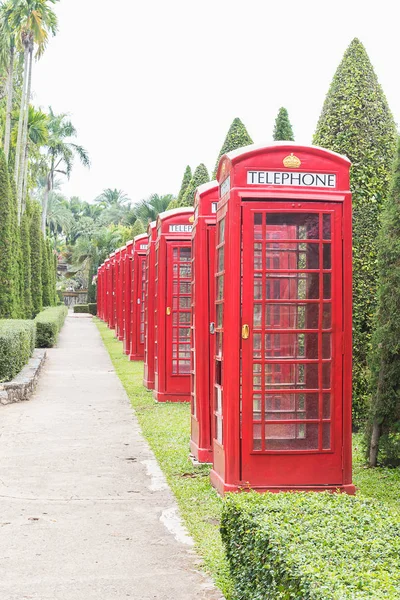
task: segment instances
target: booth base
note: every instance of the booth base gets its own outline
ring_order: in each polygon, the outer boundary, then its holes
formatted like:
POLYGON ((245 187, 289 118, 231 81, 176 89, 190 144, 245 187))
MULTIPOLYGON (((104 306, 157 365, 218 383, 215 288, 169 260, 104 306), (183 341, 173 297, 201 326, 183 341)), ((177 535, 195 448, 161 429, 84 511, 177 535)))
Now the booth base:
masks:
POLYGON ((227 484, 213 468, 210 473, 210 479, 212 484, 222 497, 226 493, 232 492, 253 491, 262 493, 267 492, 275 493, 284 492, 320 492, 345 493, 349 495, 355 495, 356 491, 356 487, 352 484, 313 486, 253 486, 248 482, 244 482, 241 484, 227 484))
POLYGON ((206 463, 213 464, 213 453, 211 449, 204 448, 200 448, 192 439, 190 442, 190 452, 199 463, 206 463))
POLYGON ((155 382, 150 380, 143 379, 143 385, 146 389, 150 390, 154 390, 155 382))
POLYGON ((191 395, 189 394, 171 393, 154 390, 153 395, 154 399, 158 402, 191 402, 191 395))
POLYGON ((129 356, 129 360, 132 361, 142 361, 144 360, 144 356, 142 355, 133 354, 129 354, 129 352, 128 351, 129 356))

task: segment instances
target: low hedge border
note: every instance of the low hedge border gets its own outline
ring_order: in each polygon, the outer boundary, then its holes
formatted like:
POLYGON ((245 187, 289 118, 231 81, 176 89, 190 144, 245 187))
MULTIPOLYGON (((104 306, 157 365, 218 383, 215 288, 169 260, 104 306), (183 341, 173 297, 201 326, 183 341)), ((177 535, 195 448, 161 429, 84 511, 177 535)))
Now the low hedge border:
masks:
POLYGON ((59 333, 63 325, 68 312, 68 307, 64 306, 59 306, 47 308, 38 314, 34 320, 36 327, 36 343, 38 348, 49 348, 54 346, 57 341, 59 333))
POLYGON ((303 600, 330 600, 387 599, 394 600, 400 598, 400 517, 378 502, 342 494, 318 493, 294 493, 266 494, 247 493, 227 495, 221 523, 221 533, 225 546, 238 600, 258 600, 269 598, 288 600, 299 598, 303 600))
POLYGON ((33 353, 35 347, 36 335, 36 331, 34 322, 30 320, 0 320, 0 382, 11 381, 21 370, 26 365, 33 353))
POLYGON ((75 305, 73 306, 73 310, 74 314, 86 313, 89 314, 89 305, 87 304, 83 304, 81 305, 75 305))
POLYGON ((88 305, 89 309, 89 313, 96 317, 97 313, 97 303, 89 303, 88 305))

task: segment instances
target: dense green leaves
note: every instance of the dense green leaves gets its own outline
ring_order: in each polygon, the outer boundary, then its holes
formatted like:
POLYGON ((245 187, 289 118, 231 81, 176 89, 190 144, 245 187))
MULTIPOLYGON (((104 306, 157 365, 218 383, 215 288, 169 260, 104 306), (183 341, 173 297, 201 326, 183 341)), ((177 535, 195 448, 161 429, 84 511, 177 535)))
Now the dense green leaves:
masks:
POLYGON ((36 328, 36 343, 38 348, 46 348, 53 347, 57 341, 59 333, 63 325, 68 312, 67 306, 62 306, 47 308, 38 314, 34 320, 36 328))
POLYGON ((250 493, 246 494, 230 494, 227 498, 222 517, 221 531, 235 584, 237 600, 263 600, 267 598, 278 600, 343 600, 380 599, 397 600, 400 596, 400 519, 382 504, 344 494, 316 493, 297 493, 263 494, 250 493))
POLYGON ((209 175, 207 169, 202 162, 195 170, 193 174, 192 178, 184 194, 179 206, 193 206, 197 187, 209 181, 209 175))
POLYGON ((33 202, 31 206, 30 231, 31 268, 31 289, 33 312, 35 315, 42 311, 43 307, 42 269, 42 248, 41 217, 41 209, 37 202, 33 202))
POLYGON ((35 339, 36 331, 33 321, 15 320, 8 319, 6 320, 0 320, 0 381, 9 381, 14 378, 28 361, 32 354, 35 347, 35 339))
POLYGON ((191 167, 188 165, 185 170, 180 190, 177 199, 178 205, 179 207, 179 204, 182 200, 189 185, 192 178, 192 174, 191 167))
POLYGON ((369 395, 367 363, 367 357, 370 347, 372 320, 376 305, 377 271, 377 235, 379 228, 379 216, 389 190, 390 174, 395 151, 396 128, 384 94, 375 74, 364 47, 358 39, 354 39, 347 50, 335 74, 325 101, 313 140, 315 144, 348 156, 352 163, 351 188, 353 193, 354 279, 354 303, 353 320, 354 326, 353 415, 356 426, 365 420, 369 395))
POLYGON ((220 159, 224 154, 242 147, 249 145, 253 143, 253 141, 247 131, 245 126, 239 118, 235 118, 232 123, 229 129, 217 159, 215 168, 213 174, 213 179, 215 179, 220 159))
POLYGON ((14 249, 13 238, 13 226, 12 203, 8 172, 7 166, 3 150, 0 148, 0 318, 11 318, 14 314, 14 304, 15 300, 12 283, 14 264, 13 253, 14 249))
POLYGON ((274 141, 294 141, 294 136, 287 109, 282 106, 279 110, 275 123, 274 129, 273 136, 274 141))
POLYGON ((370 363, 372 396, 370 424, 368 428, 368 438, 370 449, 370 461, 372 466, 376 466, 379 446, 381 462, 392 465, 400 465, 400 287, 400 140, 399 140, 392 187, 382 215, 382 225, 378 238, 378 306, 375 321, 375 327, 372 339, 372 350, 370 363))

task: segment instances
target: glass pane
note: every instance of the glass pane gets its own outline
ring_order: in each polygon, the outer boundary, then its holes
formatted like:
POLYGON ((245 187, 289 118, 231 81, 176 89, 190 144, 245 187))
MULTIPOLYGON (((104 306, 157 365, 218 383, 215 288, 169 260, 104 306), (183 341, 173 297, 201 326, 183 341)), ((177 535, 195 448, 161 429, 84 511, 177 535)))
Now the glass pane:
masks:
POLYGON ((331 334, 329 333, 323 333, 322 336, 322 358, 325 359, 330 359, 332 355, 331 346, 331 334))
POLYGON ((220 275, 217 279, 217 298, 218 300, 222 300, 223 299, 224 287, 224 275, 220 275))
POLYGON ((222 328, 223 322, 223 305, 221 304, 217 304, 216 308, 217 326, 218 328, 222 328))
POLYGON ((219 223, 219 244, 220 244, 224 243, 225 239, 225 218, 223 218, 219 223))
POLYGON ((331 269, 331 244, 324 244, 323 247, 323 268, 326 269, 331 269))
POLYGON ((298 299, 302 300, 319 298, 319 273, 296 273, 290 274, 274 275, 266 273, 266 299, 298 299))
POLYGON ((319 239, 319 214, 313 214, 304 213, 294 214, 269 213, 267 216, 267 222, 266 235, 267 239, 319 239))
POLYGON ((331 447, 331 424, 329 423, 323 423, 322 428, 322 448, 325 450, 329 450, 331 447))
POLYGON ((262 317, 262 305, 260 304, 254 304, 253 311, 253 326, 258 328, 261 327, 262 317))
POLYGON ((179 363, 179 370, 180 374, 189 374, 190 372, 190 360, 180 360, 179 363))
POLYGON ((290 270, 293 269, 319 269, 319 244, 313 243, 301 243, 297 244, 287 243, 275 244, 266 243, 266 269, 272 269, 290 270))
POLYGON ((189 297, 181 297, 180 296, 179 303, 180 308, 190 308, 191 304, 191 298, 189 297))
POLYGON ((331 324, 331 305, 332 304, 328 303, 323 305, 323 314, 322 325, 323 329, 330 329, 332 325, 331 324))
POLYGON ((222 272, 224 269, 224 246, 218 249, 218 272, 222 272))
POLYGON ((190 261, 191 259, 191 248, 189 247, 185 247, 187 248, 180 248, 180 261, 190 261))
POLYGON ((318 449, 318 423, 305 423, 303 424, 267 424, 265 427, 265 441, 267 450, 309 450, 318 449))
POLYGON ((259 333, 254 333, 253 336, 253 358, 256 359, 261 359, 261 334, 259 333))
POLYGON ((326 272, 323 276, 323 298, 326 299, 330 299, 331 297, 331 274, 326 272))
POLYGON ((265 358, 296 359, 301 358, 318 359, 318 334, 304 333, 289 333, 285 334, 265 334, 265 358))
POLYGON ((331 215, 327 214, 323 214, 323 239, 326 240, 330 240, 331 238, 331 215))
POLYGON ((323 419, 327 419, 331 418, 331 399, 330 394, 323 393, 323 419))
POLYGON ((183 294, 190 294, 191 290, 191 286, 190 282, 180 282, 179 289, 180 287, 180 293, 183 294))
POLYGON ((258 243, 254 244, 254 269, 258 269, 258 270, 262 269, 262 244, 258 243))
POLYGON ((262 298, 262 274, 260 273, 255 273, 254 276, 254 299, 257 300, 261 300, 262 298))
POLYGON ((261 433, 262 431, 261 424, 253 424, 253 450, 261 450, 262 448, 262 444, 261 433))
POLYGON ((191 277, 191 265, 189 262, 188 264, 184 264, 180 265, 179 274, 181 278, 187 278, 191 277))
POLYGON ((318 304, 309 304, 305 305, 297 304, 282 303, 280 304, 266 304, 266 327, 275 329, 318 329, 318 322, 319 308, 318 304))
POLYGON ((324 363, 322 367, 322 369, 323 389, 330 389, 331 385, 331 364, 330 362, 328 363, 324 363))
POLYGON ((179 315, 179 322, 182 323, 190 323, 191 321, 191 313, 189 312, 180 312, 179 315))
POLYGON ((259 394, 254 394, 253 397, 253 419, 256 420, 261 420, 261 405, 262 407, 261 400, 261 395, 259 394))
POLYGON ((180 327, 179 330, 179 340, 183 340, 182 341, 189 339, 187 338, 190 338, 190 329, 189 327, 185 327, 185 328, 180 327))

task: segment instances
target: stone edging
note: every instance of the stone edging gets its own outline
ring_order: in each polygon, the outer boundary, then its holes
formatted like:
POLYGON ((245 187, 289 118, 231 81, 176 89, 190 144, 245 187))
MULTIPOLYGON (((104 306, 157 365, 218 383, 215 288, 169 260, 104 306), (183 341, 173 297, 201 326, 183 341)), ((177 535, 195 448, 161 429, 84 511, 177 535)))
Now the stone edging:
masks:
POLYGON ((0 405, 4 405, 29 400, 34 390, 42 367, 45 361, 46 355, 46 350, 42 349, 36 349, 28 363, 12 381, 0 383, 0 405))

